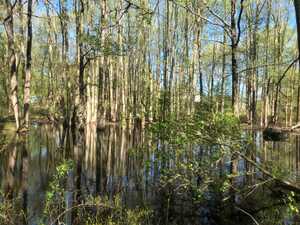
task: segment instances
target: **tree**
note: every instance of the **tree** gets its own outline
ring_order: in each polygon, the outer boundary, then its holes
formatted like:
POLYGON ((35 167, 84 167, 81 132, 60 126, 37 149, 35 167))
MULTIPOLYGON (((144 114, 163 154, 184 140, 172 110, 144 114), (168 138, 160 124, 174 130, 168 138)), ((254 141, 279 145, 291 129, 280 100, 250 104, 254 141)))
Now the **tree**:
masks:
MULTIPOLYGON (((296 17, 297 29, 298 51, 298 58, 300 54, 300 0, 294 0, 294 4, 296 17)), ((298 95, 297 100, 297 122, 300 122, 300 85, 298 85, 297 90, 298 95)), ((299 60, 299 73, 300 71, 300 58, 299 60)))
POLYGON ((32 50, 32 0, 28 0, 27 19, 27 38, 26 57, 26 66, 25 70, 26 76, 25 74, 24 93, 24 124, 27 129, 29 128, 29 116, 30 96, 30 92, 31 72, 31 64, 32 58, 31 54, 32 50))
POLYGON ((236 22, 236 12, 237 4, 236 0, 231 0, 231 27, 230 31, 231 39, 231 51, 232 81, 232 109, 235 115, 238 116, 239 114, 239 75, 237 69, 238 69, 237 58, 237 50, 240 39, 241 33, 240 27, 241 19, 243 11, 243 0, 240 1, 240 11, 238 16, 238 20, 236 22))
POLYGON ((10 94, 11 106, 13 110, 16 124, 16 128, 17 130, 20 128, 19 115, 18 89, 17 70, 17 68, 15 51, 14 34, 14 15, 13 17, 14 12, 13 11, 15 7, 17 0, 13 5, 9 0, 5 0, 6 13, 6 17, 4 20, 4 24, 6 32, 8 44, 9 65, 10 69, 10 94))

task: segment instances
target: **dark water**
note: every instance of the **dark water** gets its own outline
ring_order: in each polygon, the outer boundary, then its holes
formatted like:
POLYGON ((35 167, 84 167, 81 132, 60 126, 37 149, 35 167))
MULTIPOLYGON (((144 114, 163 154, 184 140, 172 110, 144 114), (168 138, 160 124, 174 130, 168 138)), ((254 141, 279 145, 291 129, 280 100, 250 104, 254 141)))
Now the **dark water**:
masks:
POLYGON ((92 148, 84 150, 87 144, 84 139, 83 135, 78 134, 65 133, 62 128, 59 128, 49 125, 37 126, 32 127, 27 138, 10 135, 10 143, 0 155, 0 185, 2 191, 9 194, 13 199, 17 199, 20 205, 27 213, 29 220, 29 224, 36 224, 41 214, 49 181, 54 173, 57 166, 61 163, 63 159, 72 159, 75 164, 74 170, 69 173, 66 186, 70 196, 65 198, 72 198, 72 190, 80 190, 81 195, 85 196, 96 193, 104 196, 108 196, 111 199, 117 194, 121 195, 122 203, 127 206, 132 207, 143 204, 151 204, 154 198, 154 191, 152 187, 159 173, 151 165, 145 168, 145 162, 147 159, 148 165, 153 156, 150 152, 152 143, 145 136, 145 132, 137 128, 127 129, 111 126, 97 133, 96 148, 92 148), (150 146, 147 151, 142 150, 137 153, 137 149, 142 148, 142 143, 150 146))
MULTIPOLYGON (((8 130, 2 129, 2 136, 9 140, 0 156, 0 190, 8 194, 27 215, 28 224, 38 224, 45 201, 45 195, 51 178, 55 172, 57 166, 65 159, 72 159, 75 164, 74 169, 68 173, 66 188, 66 201, 69 206, 76 203, 72 202, 74 190, 80 190, 81 196, 93 195, 97 194, 107 196, 111 199, 116 195, 120 195, 123 204, 129 207, 134 207, 138 205, 146 205, 158 209, 164 207, 157 193, 156 185, 160 175, 160 166, 156 164, 154 149, 159 147, 159 143, 155 142, 151 135, 143 129, 135 127, 124 129, 117 126, 111 126, 97 132, 96 136, 87 138, 79 133, 66 132, 61 128, 50 125, 34 125, 26 137, 16 136, 8 130)), ((263 164, 273 171, 277 171, 287 180, 300 185, 300 136, 293 135, 285 142, 264 142, 260 131, 248 133, 255 141, 251 148, 250 156, 258 163, 263 164)), ((267 198, 265 193, 270 194, 268 190, 263 190, 254 194, 259 198, 266 198, 261 205, 255 202, 255 198, 249 200, 245 205, 250 208, 252 203, 267 210, 259 210, 254 216, 260 219, 260 224, 296 224, 294 216, 287 212, 286 208, 271 207, 277 202, 276 196, 267 198)), ((258 171, 254 169, 252 174, 247 176, 242 175, 237 178, 238 185, 249 185, 249 179, 251 185, 264 176, 258 171)), ((192 216, 187 216, 189 221, 196 221, 189 224, 218 224, 204 217, 192 219, 192 216)), ((244 160, 239 160, 238 167, 240 172, 249 171, 249 166, 244 160)), ((247 216, 242 224, 254 224, 253 220, 247 216)), ((186 224, 185 219, 181 216, 179 224, 186 224)), ((187 208, 180 211, 192 211, 187 208)), ((158 221, 163 219, 157 217, 158 221)))

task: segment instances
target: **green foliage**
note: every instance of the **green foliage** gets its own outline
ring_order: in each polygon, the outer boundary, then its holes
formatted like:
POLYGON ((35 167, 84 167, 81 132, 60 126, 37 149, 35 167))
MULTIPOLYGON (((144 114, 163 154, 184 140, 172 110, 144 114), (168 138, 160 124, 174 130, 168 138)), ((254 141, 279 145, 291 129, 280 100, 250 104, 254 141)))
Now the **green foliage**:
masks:
POLYGON ((162 122, 155 123, 150 129, 161 140, 162 146, 156 150, 157 158, 162 166, 162 174, 160 178, 160 188, 175 200, 183 198, 187 198, 195 204, 204 203, 208 201, 206 193, 222 193, 227 194, 231 186, 230 181, 231 177, 224 174, 219 173, 220 162, 226 157, 230 157, 232 149, 241 150, 243 140, 239 120, 230 113, 221 114, 203 111, 196 116, 177 119, 170 117, 162 122))
POLYGON ((0 224, 3 225, 12 225, 23 222, 23 224, 26 224, 26 219, 27 221, 26 215, 23 210, 23 209, 20 210, 17 206, 16 208, 16 204, 20 198, 11 196, 11 193, 4 193, 4 192, 0 190, 0 224))
POLYGON ((50 182, 49 189, 46 194, 44 213, 45 218, 49 218, 52 220, 64 210, 65 210, 65 198, 64 196, 65 192, 64 188, 68 172, 72 170, 73 166, 73 162, 71 161, 65 161, 56 168, 56 172, 53 177, 53 180, 50 182))
POLYGON ((101 55, 107 56, 114 55, 120 55, 125 54, 120 49, 124 49, 124 47, 119 45, 118 42, 111 37, 110 36, 105 38, 104 43, 101 43, 101 35, 100 35, 98 30, 97 30, 92 34, 83 34, 80 40, 90 47, 89 56, 93 57, 101 55))
POLYGON ((11 217, 13 217, 14 213, 12 202, 7 199, 7 198, 1 190, 0 193, 0 224, 12 224, 12 220, 11 217))
MULTIPOLYGON (((150 224, 153 212, 145 207, 127 208, 123 206, 122 201, 119 195, 114 196, 113 201, 106 197, 88 195, 83 201, 72 207, 74 217, 74 221, 78 224, 97 225, 127 225, 150 224)), ((73 161, 64 161, 56 168, 56 172, 53 177, 46 195, 46 202, 44 210, 44 217, 40 223, 61 221, 70 208, 66 208, 65 197, 65 184, 68 173, 73 169, 73 161)))
POLYGON ((292 191, 288 193, 287 197, 287 201, 288 207, 287 209, 290 215, 298 214, 299 212, 299 206, 296 201, 295 198, 295 193, 292 191))
POLYGON ((157 135, 160 139, 168 142, 168 144, 183 146, 188 143, 191 144, 200 144, 221 145, 225 146, 239 143, 241 139, 241 131, 239 121, 233 114, 229 113, 223 114, 219 113, 204 112, 193 117, 183 117, 179 119, 175 119, 172 115, 165 120, 161 122, 155 123, 150 127, 151 131, 157 135))
POLYGON ((97 212, 94 214, 87 211, 84 212, 83 218, 86 218, 84 222, 87 225, 128 225, 151 224, 152 211, 148 209, 144 208, 140 208, 138 207, 133 209, 129 209, 123 206, 122 207, 122 202, 120 196, 116 195, 112 201, 108 200, 110 199, 97 197, 98 198, 92 198, 88 200, 87 204, 94 204, 97 208, 97 212))

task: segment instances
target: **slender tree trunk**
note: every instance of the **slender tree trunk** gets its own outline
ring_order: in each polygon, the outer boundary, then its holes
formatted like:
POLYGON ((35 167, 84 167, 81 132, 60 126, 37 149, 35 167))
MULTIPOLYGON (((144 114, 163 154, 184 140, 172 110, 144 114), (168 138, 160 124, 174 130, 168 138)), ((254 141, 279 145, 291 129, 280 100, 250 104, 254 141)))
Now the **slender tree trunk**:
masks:
MULTIPOLYGON (((298 47, 298 55, 300 55, 300 0, 294 0, 294 4, 296 16, 297 27, 298 47)), ((298 93, 297 98, 297 122, 300 122, 300 85, 296 88, 298 89, 297 92, 298 93)), ((299 61, 299 73, 300 71, 300 59, 299 61)))
POLYGON ((6 0, 5 2, 6 4, 6 8, 7 16, 5 19, 4 24, 7 36, 8 46, 9 63, 10 69, 10 96, 11 104, 14 114, 16 125, 17 130, 18 130, 20 126, 19 119, 19 112, 18 91, 18 86, 17 73, 16 56, 14 44, 14 20, 13 13, 14 5, 11 4, 10 0, 6 0))
POLYGON ((236 0, 231 0, 231 54, 232 74, 232 108, 234 115, 239 116, 239 103, 238 105, 239 97, 239 80, 237 68, 237 61, 236 57, 237 51, 237 38, 236 21, 235 17, 236 13, 236 0))
POLYGON ((212 60, 212 66, 211 73, 210 88, 210 103, 213 110, 213 98, 214 92, 213 94, 214 86, 214 78, 216 63, 216 44, 213 45, 212 60))
MULTIPOLYGON (((202 62, 201 53, 201 36, 203 28, 203 23, 201 19, 197 18, 196 21, 196 27, 197 25, 196 32, 196 46, 198 66, 199 86, 199 93, 200 100, 199 98, 200 102, 203 95, 203 78, 201 60, 202 62)), ((198 14, 202 15, 202 9, 201 2, 199 2, 198 8, 199 6, 198 13, 198 14)))
MULTIPOLYGON (((257 77, 257 71, 256 66, 257 52, 257 34, 259 19, 259 9, 257 4, 256 6, 255 13, 255 17, 253 30, 249 32, 252 36, 250 39, 250 64, 253 69, 249 72, 251 72, 250 87, 250 105, 249 109, 250 119, 251 125, 252 125, 256 123, 256 97, 257 77)), ((249 25, 252 27, 252 24, 249 25)), ((253 16, 249 17, 252 18, 252 17, 253 16)))
POLYGON ((201 63, 201 50, 200 37, 201 33, 200 28, 197 33, 197 44, 198 60, 198 67, 199 83, 199 90, 200 98, 202 98, 203 94, 203 77, 201 63))
POLYGON ((225 46, 226 40, 226 35, 225 30, 223 36, 223 41, 222 56, 222 70, 221 87, 221 99, 220 108, 222 113, 224 112, 225 100, 225 95, 226 79, 226 70, 225 72, 226 66, 226 44, 225 46))
POLYGON ((77 63, 78 85, 78 91, 79 97, 78 101, 83 101, 84 99, 84 65, 83 46, 82 36, 83 34, 83 26, 84 6, 84 0, 76 0, 74 1, 75 7, 75 12, 76 32, 76 59, 77 63))
POLYGON ((163 88, 164 86, 163 94, 164 92, 163 99, 163 105, 161 113, 163 114, 163 120, 167 118, 166 117, 169 111, 169 102, 168 83, 168 64, 169 48, 168 44, 169 38, 169 0, 165 0, 165 10, 166 16, 165 21, 163 46, 164 50, 163 65, 164 63, 163 72, 163 88))
MULTIPOLYGON (((19 71, 21 72, 17 74, 21 74, 22 78, 22 82, 24 80, 25 83, 25 57, 26 53, 25 44, 25 40, 24 21, 24 17, 23 4, 24 4, 23 0, 18 0, 17 7, 18 17, 18 21, 16 20, 15 24, 17 24, 18 30, 18 34, 16 35, 20 36, 19 45, 19 49, 20 50, 16 51, 17 63, 17 71, 19 71)), ((23 84, 19 84, 20 86, 23 84)))
POLYGON ((71 123, 71 94, 70 96, 71 85, 70 80, 68 74, 69 69, 68 60, 69 50, 68 29, 68 22, 69 18, 67 8, 67 0, 59 0, 60 19, 61 33, 62 42, 61 47, 61 51, 62 73, 62 81, 61 79, 62 84, 60 86, 62 89, 61 102, 64 104, 61 104, 61 109, 63 113, 64 119, 64 126, 68 128, 71 123))
POLYGON ((117 121, 116 120, 116 112, 114 95, 115 89, 116 88, 114 84, 114 80, 115 74, 113 68, 113 57, 109 57, 108 61, 109 75, 109 93, 110 111, 110 120, 113 122, 117 121))
MULTIPOLYGON (((158 99, 160 99, 161 94, 160 89, 161 70, 161 56, 160 58, 161 50, 160 40, 161 28, 161 24, 159 16, 157 19, 157 41, 156 39, 157 44, 156 63, 156 74, 155 93, 156 98, 155 105, 155 113, 154 115, 155 119, 159 119, 160 117, 159 112, 160 114, 161 108, 158 99)), ((160 12, 160 8, 158 4, 158 8, 157 10, 159 14, 160 12)))
POLYGON ((32 50, 32 0, 28 0, 27 21, 27 38, 26 57, 26 68, 25 72, 26 72, 25 78, 24 91, 24 124, 26 128, 29 128, 29 116, 30 96, 30 92, 31 72, 31 64, 32 58, 31 54, 32 50))
MULTIPOLYGON (((173 85, 174 71, 176 59, 176 54, 175 47, 174 48, 170 48, 170 52, 169 52, 171 64, 170 62, 170 75, 168 83, 169 101, 170 106, 170 110, 172 113, 172 108, 174 108, 173 97, 172 95, 173 91, 172 89, 173 85)), ((178 10, 176 6, 175 10, 173 10, 172 16, 174 16, 174 31, 173 31, 170 45, 173 46, 176 46, 176 32, 177 28, 178 18, 177 13, 178 15, 178 10)))
POLYGON ((85 98, 84 89, 85 91, 84 84, 84 67, 83 44, 82 38, 83 34, 83 27, 84 5, 84 0, 75 0, 74 2, 75 8, 75 12, 76 34, 76 55, 77 69, 77 73, 78 85, 76 85, 76 89, 75 104, 73 111, 72 120, 72 127, 75 128, 75 127, 82 128, 84 127, 84 110, 85 98))
MULTIPOLYGON (((265 67, 264 77, 263 92, 263 109, 262 124, 265 128, 268 124, 269 106, 269 95, 270 83, 269 72, 268 67, 265 67)), ((272 4, 270 0, 266 3, 268 4, 268 9, 266 25, 266 39, 265 58, 265 63, 268 64, 269 52, 270 26, 271 8, 272 4)))
POLYGON ((120 110, 120 118, 123 126, 124 122, 125 124, 126 116, 126 103, 125 98, 126 98, 125 94, 126 94, 127 83, 125 70, 125 66, 123 52, 123 39, 122 35, 123 29, 121 24, 119 24, 123 22, 121 21, 118 22, 117 37, 118 43, 120 47, 121 56, 118 57, 118 70, 120 86, 120 93, 121 97, 120 104, 121 109, 120 110))

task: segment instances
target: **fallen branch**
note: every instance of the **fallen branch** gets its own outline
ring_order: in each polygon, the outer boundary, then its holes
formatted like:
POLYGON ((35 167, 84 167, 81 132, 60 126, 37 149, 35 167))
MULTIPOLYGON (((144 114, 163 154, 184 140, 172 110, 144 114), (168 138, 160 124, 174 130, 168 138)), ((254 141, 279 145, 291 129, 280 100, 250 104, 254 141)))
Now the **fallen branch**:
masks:
POLYGON ((64 211, 55 218, 50 224, 50 225, 54 225, 58 220, 59 222, 59 219, 67 213, 75 209, 81 208, 92 207, 100 207, 112 209, 113 207, 108 205, 100 204, 88 204, 82 203, 84 204, 80 204, 69 208, 64 211))
POLYGON ((250 217, 256 225, 260 225, 259 224, 257 221, 251 214, 244 210, 236 206, 235 207, 236 209, 242 212, 250 217))
POLYGON ((243 154, 239 152, 236 151, 235 153, 237 154, 249 163, 256 167, 259 170, 264 174, 271 178, 275 181, 279 183, 281 186, 285 187, 285 188, 300 194, 300 187, 297 186, 288 181, 284 180, 274 176, 274 175, 264 168, 254 161, 243 154))
POLYGON ((296 129, 300 127, 300 123, 297 124, 291 127, 291 131, 292 130, 296 129))

